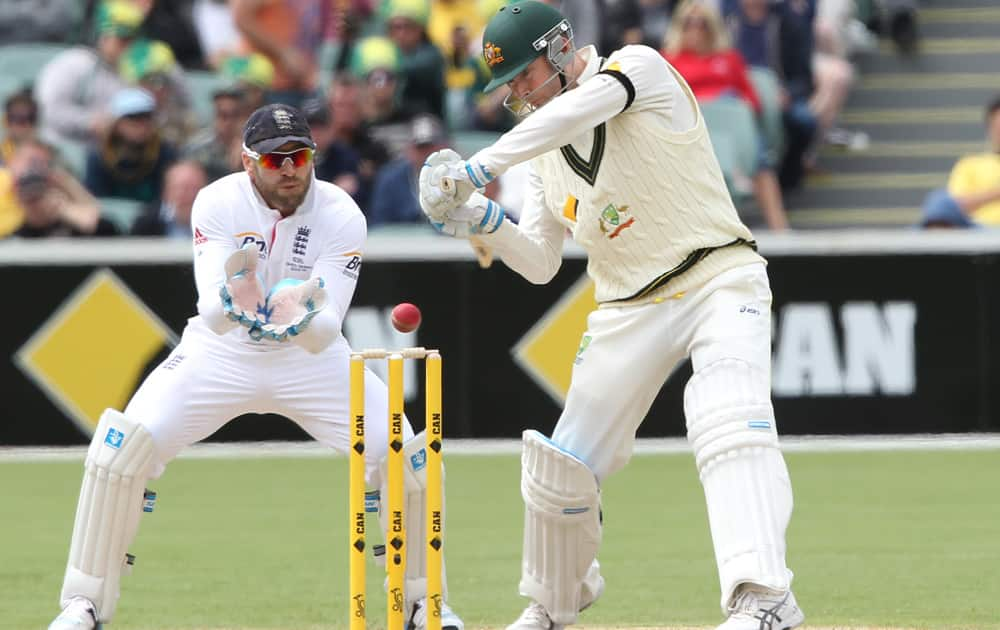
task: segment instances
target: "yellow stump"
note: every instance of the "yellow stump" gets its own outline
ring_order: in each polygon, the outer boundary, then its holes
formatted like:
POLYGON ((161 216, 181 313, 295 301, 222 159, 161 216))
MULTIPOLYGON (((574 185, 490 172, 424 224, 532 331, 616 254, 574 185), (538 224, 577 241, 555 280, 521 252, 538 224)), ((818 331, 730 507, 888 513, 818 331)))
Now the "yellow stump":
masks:
POLYGON ((365 359, 360 356, 352 356, 350 366, 350 414, 351 430, 349 460, 349 546, 350 630, 364 630, 366 623, 366 618, 365 511, 365 461, 364 452, 365 446, 364 433, 365 397, 365 359))
POLYGON ((426 412, 426 459, 427 473, 426 504, 425 509, 427 538, 426 545, 427 593, 427 613, 426 626, 427 630, 441 630, 441 608, 443 600, 442 585, 443 523, 443 493, 441 455, 442 441, 442 416, 441 387, 442 363, 440 353, 431 353, 425 358, 426 380, 425 384, 426 412))
POLYGON ((403 356, 399 353, 392 353, 388 359, 389 417, 387 464, 388 488, 387 507, 389 518, 389 523, 387 535, 386 564, 388 575, 387 608, 387 628, 394 630, 404 627, 404 590, 406 551, 405 520, 404 508, 403 433, 404 396, 403 387, 403 356))

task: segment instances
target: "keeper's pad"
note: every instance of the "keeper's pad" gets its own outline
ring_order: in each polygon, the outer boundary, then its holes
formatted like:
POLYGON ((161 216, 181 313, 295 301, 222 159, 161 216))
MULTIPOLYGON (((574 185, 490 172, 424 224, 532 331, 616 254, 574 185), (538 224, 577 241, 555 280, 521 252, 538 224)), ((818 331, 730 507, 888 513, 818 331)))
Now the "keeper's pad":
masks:
POLYGON ((119 583, 128 547, 135 535, 144 506, 144 487, 153 465, 154 453, 153 440, 145 428, 115 410, 107 409, 102 415, 90 445, 85 463, 85 471, 77 509, 68 562, 61 594, 61 603, 64 608, 72 597, 82 596, 94 603, 99 623, 110 621, 113 616, 119 595, 119 583))
POLYGON ((559 447, 536 431, 528 430, 523 433, 522 472, 521 490, 525 505, 525 515, 521 580, 519 586, 520 593, 543 605, 554 624, 564 625, 573 623, 581 609, 590 604, 600 592, 593 584, 601 584, 595 561, 601 538, 600 492, 596 477, 584 462, 559 447))
POLYGON ((785 535, 793 504, 790 480, 778 443, 767 372, 742 360, 724 359, 712 363, 695 373, 686 386, 684 403, 688 434, 705 494, 722 593, 721 605, 725 613, 737 588, 742 583, 752 583, 779 591, 790 588, 791 573, 785 566, 785 535))
MULTIPOLYGON (((403 447, 404 473, 404 512, 406 537, 405 592, 405 618, 410 619, 414 602, 426 596, 427 590, 426 567, 426 519, 425 514, 426 462, 426 434, 423 430, 405 443, 403 447)), ((366 496, 366 501, 374 499, 379 501, 378 512, 380 524, 387 540, 390 522, 387 508, 388 490, 387 459, 383 458, 379 464, 381 483, 379 497, 366 496)), ((442 557, 442 596, 447 602, 447 584, 444 561, 442 557)), ((442 491, 442 538, 444 534, 445 499, 442 491)), ((444 480, 444 468, 442 463, 442 483, 444 480)))

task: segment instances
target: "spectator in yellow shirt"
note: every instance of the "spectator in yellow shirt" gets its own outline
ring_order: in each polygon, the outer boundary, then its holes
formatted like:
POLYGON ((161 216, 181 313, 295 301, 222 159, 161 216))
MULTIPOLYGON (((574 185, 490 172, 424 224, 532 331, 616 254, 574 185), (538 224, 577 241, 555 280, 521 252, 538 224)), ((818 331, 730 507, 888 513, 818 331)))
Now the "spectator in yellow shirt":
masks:
POLYGON ((20 227, 23 222, 24 213, 18 200, 15 185, 15 179, 9 168, 0 167, 0 239, 10 235, 20 227))
POLYGON ((976 225, 1000 226, 1000 95, 988 105, 986 112, 986 122, 989 152, 966 156, 960 159, 951 171, 947 188, 934 191, 928 195, 924 205, 924 215, 922 223, 923 227, 972 227, 976 225))
POLYGON ((30 88, 26 87, 9 96, 5 101, 0 141, 0 166, 10 161, 18 145, 34 138, 37 134, 38 107, 32 95, 30 88))
POLYGON ((0 170, 0 236, 38 237, 55 236, 112 236, 118 232, 113 223, 101 216, 98 200, 88 193, 82 184, 55 162, 52 147, 38 140, 27 140, 19 146, 6 170, 0 170))
MULTIPOLYGON (((484 16, 480 12, 478 6, 480 0, 432 0, 430 7, 430 14, 427 26, 427 33, 432 43, 438 47, 446 58, 455 52, 454 30, 462 28, 472 37, 479 35, 485 26, 484 16)), ((479 51, 480 46, 476 45, 476 50, 479 51)))

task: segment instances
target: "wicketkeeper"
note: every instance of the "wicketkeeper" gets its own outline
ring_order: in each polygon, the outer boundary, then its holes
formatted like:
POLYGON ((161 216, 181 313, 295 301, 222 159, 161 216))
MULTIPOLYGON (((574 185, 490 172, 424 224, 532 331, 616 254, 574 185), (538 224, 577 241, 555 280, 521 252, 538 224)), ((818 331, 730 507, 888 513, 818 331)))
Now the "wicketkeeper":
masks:
MULTIPOLYGON (((231 419, 246 413, 276 413, 290 418, 318 441, 344 453, 349 448, 349 345, 340 331, 358 279, 366 237, 366 219, 346 191, 315 178, 313 168, 314 142, 302 112, 287 105, 260 107, 250 116, 243 135, 243 171, 223 178, 200 190, 191 213, 198 315, 189 320, 178 347, 145 380, 122 413, 108 408, 101 417, 89 449, 61 596, 62 611, 49 630, 89 630, 111 620, 118 602, 120 573, 135 559, 126 552, 135 536, 144 507, 149 511, 154 496, 144 489, 182 449, 209 436, 231 419)), ((366 372, 366 478, 371 487, 384 486, 383 463, 387 445, 387 390, 371 371, 366 372)), ((424 629, 427 612, 424 545, 408 545, 406 564, 407 627, 424 629)), ((423 540, 426 469, 412 466, 420 458, 405 456, 406 527, 415 540, 423 540)), ((404 455, 416 456, 423 443, 406 421, 404 455)), ((462 630, 462 621, 444 604, 442 626, 462 630)))

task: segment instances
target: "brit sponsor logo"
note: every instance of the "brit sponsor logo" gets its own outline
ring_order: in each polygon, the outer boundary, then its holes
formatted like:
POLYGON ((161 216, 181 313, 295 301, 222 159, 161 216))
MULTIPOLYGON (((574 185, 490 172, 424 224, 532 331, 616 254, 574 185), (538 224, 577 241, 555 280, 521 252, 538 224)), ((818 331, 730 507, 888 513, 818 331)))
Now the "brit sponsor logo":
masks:
POLYGON ((348 277, 353 279, 357 279, 362 260, 360 254, 347 254, 352 257, 347 262, 343 270, 343 274, 348 277))
POLYGON ((247 232, 242 232, 234 235, 238 248, 242 248, 248 244, 253 244, 259 249, 259 255, 262 259, 266 256, 267 246, 263 235, 256 232, 251 231, 247 232))

